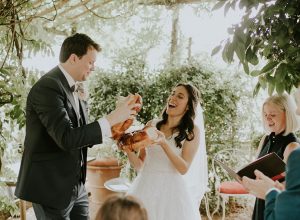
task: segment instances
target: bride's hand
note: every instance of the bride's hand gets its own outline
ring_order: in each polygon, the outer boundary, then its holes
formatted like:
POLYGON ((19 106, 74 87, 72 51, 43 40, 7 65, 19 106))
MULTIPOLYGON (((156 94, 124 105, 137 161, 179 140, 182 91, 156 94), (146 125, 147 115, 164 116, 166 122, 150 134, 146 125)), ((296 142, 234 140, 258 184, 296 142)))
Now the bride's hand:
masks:
POLYGON ((164 133, 160 132, 162 131, 156 130, 158 137, 154 140, 154 144, 155 143, 162 146, 165 142, 166 144, 166 139, 164 133))

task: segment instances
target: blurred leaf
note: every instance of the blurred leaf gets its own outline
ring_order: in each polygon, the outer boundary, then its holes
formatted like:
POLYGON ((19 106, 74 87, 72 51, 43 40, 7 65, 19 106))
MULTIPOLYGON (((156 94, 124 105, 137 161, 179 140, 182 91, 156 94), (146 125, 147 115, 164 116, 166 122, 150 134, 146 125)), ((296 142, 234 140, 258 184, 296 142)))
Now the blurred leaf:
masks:
POLYGON ((257 70, 255 70, 251 72, 250 75, 256 77, 254 76, 258 76, 263 73, 260 72, 262 71, 257 70))
POLYGON ((243 44, 239 43, 237 43, 236 46, 235 51, 238 57, 241 62, 244 62, 245 56, 245 49, 243 44))
POLYGON ((285 89, 285 85, 282 83, 277 81, 276 84, 276 90, 278 94, 282 94, 283 93, 285 89))
POLYGON ((243 68, 246 74, 249 74, 249 67, 247 62, 243 63, 242 62, 243 68))
POLYGON ((226 0, 220 0, 213 6, 212 10, 216 10, 221 8, 222 7, 223 7, 226 2, 226 0))
POLYGON ((262 68, 261 73, 265 73, 270 71, 271 70, 276 66, 278 65, 278 62, 274 61, 269 61, 268 64, 267 64, 262 68))
POLYGON ((259 83, 263 89, 265 89, 267 85, 267 82, 265 77, 261 75, 261 76, 258 77, 259 83))
POLYGON ((255 87, 253 91, 253 96, 256 96, 258 93, 261 87, 261 84, 258 82, 255 87))
POLYGON ((224 16, 226 16, 231 6, 231 3, 229 2, 225 5, 224 10, 224 16))
POLYGON ((219 52, 222 47, 221 45, 217 46, 212 50, 211 56, 213 56, 219 52))
POLYGON ((231 43, 229 43, 226 54, 227 59, 229 63, 232 63, 233 59, 234 51, 234 45, 231 43))
MULTIPOLYGON (((288 72, 287 68, 287 64, 283 63, 282 63, 276 68, 275 73, 275 79, 277 82, 282 84, 282 83, 284 80, 288 72)), ((277 85, 276 86, 277 88, 277 85)), ((284 86, 283 87, 284 89, 284 86)))
MULTIPOLYGON (((266 60, 267 64, 262 68, 261 73, 270 73, 274 74, 276 82, 279 81, 285 85, 276 87, 274 81, 269 81, 271 77, 266 77, 266 80, 271 87, 268 92, 271 93, 275 88, 279 91, 283 89, 288 92, 299 83, 300 61, 300 55, 299 51, 300 45, 300 25, 299 20, 300 14, 300 10, 297 10, 300 4, 300 0, 289 1, 285 0, 281 1, 273 1, 268 4, 264 4, 264 1, 254 0, 241 0, 237 1, 233 0, 227 2, 224 8, 225 15, 230 7, 226 6, 238 2, 239 6, 244 12, 241 22, 231 27, 228 31, 231 36, 227 39, 233 39, 237 56, 241 63, 245 63, 247 62, 253 65, 258 65, 260 57, 261 56, 262 60, 266 60), (281 68, 277 66, 281 63, 286 63, 288 70, 284 70, 284 64, 281 68)), ((258 72, 254 72, 250 75, 256 76, 258 72)), ((244 65, 244 69, 247 70, 247 69, 244 65)))
POLYGON ((9 73, 8 69, 2 68, 0 68, 0 73, 3 73, 5 75, 10 75, 10 71, 9 73))
POLYGON ((250 47, 249 47, 246 52, 246 60, 252 64, 253 65, 257 65, 258 63, 258 56, 257 58, 256 54, 254 54, 250 47))
POLYGON ((222 53, 222 58, 226 63, 230 63, 230 61, 228 59, 228 55, 227 57, 228 50, 230 43, 231 42, 227 42, 224 47, 222 53))
POLYGON ((269 81, 268 86, 268 93, 270 97, 273 93, 275 88, 275 83, 273 81, 269 81))

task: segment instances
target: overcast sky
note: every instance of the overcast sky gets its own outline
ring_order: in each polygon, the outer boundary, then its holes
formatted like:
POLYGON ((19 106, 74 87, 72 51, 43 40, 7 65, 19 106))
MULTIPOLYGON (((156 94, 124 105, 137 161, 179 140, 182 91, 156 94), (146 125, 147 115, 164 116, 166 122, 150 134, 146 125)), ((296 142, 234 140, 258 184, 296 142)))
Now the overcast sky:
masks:
MULTIPOLYGON (((188 38, 192 37, 192 54, 202 54, 202 53, 210 55, 212 49, 220 43, 220 42, 228 37, 227 28, 234 24, 238 23, 240 20, 242 12, 238 10, 230 11, 224 18, 224 10, 220 9, 211 13, 205 11, 201 12, 201 15, 196 16, 192 8, 188 6, 184 6, 180 11, 179 23, 181 36, 187 41, 183 43, 187 46, 188 38)), ((53 45, 53 48, 55 55, 54 57, 44 57, 39 55, 31 58, 24 61, 24 66, 27 67, 40 70, 46 72, 56 65, 58 64, 58 57, 60 45, 53 45)), ((147 58, 150 68, 156 69, 163 65, 165 61, 163 57, 169 50, 169 46, 166 42, 150 50, 147 58)), ((111 64, 110 60, 100 56, 97 61, 96 65, 106 69, 110 68, 111 64)), ((165 26, 164 31, 169 34, 171 25, 171 16, 169 20, 164 20, 163 23, 165 26)), ((212 58, 216 62, 223 62, 220 55, 220 53, 212 58)))

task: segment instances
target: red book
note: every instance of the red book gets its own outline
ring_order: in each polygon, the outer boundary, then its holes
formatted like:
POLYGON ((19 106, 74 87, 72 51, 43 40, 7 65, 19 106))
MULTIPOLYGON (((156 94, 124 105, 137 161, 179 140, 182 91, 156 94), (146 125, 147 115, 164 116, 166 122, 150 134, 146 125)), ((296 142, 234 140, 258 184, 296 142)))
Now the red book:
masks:
POLYGON ((252 162, 241 169, 237 172, 236 172, 232 169, 222 162, 216 159, 215 160, 222 168, 226 170, 231 177, 236 179, 239 183, 240 182, 242 177, 246 176, 252 179, 255 179, 256 177, 254 173, 255 170, 258 170, 274 180, 278 180, 283 178, 284 176, 282 175, 285 170, 285 164, 283 160, 274 152, 272 152, 252 162))

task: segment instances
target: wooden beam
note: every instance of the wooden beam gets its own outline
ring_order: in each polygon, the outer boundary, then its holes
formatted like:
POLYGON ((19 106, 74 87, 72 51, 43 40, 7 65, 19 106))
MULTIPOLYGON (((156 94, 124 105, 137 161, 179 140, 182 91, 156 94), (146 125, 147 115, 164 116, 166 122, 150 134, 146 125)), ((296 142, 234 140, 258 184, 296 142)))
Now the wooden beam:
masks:
POLYGON ((69 12, 70 11, 71 11, 81 6, 83 6, 90 2, 92 0, 82 0, 82 1, 74 5, 63 11, 58 14, 58 16, 61 16, 69 12))
POLYGON ((140 4, 149 5, 162 5, 169 6, 179 4, 197 4, 207 2, 216 2, 216 0, 149 0, 145 1, 141 0, 140 3, 140 4))
POLYGON ((54 11, 56 11, 60 9, 62 7, 70 1, 68 0, 61 0, 60 2, 59 0, 57 4, 55 4, 55 7, 53 6, 44 10, 45 11, 42 11, 34 16, 37 17, 43 17, 48 14, 54 11))
POLYGON ((99 3, 93 4, 93 7, 91 8, 86 8, 85 11, 82 12, 72 17, 71 17, 67 19, 73 20, 77 19, 77 18, 82 16, 92 11, 93 10, 94 10, 106 4, 111 2, 113 0, 107 0, 101 3, 99 3))
MULTIPOLYGON (((32 16, 33 18, 40 17, 44 17, 53 12, 57 10, 57 16, 73 14, 67 19, 73 21, 89 13, 95 14, 94 10, 108 3, 112 2, 112 0, 104 0, 99 2, 99 0, 81 0, 77 1, 65 0, 58 0, 54 1, 52 7, 46 7, 43 1, 39 0, 35 0, 32 4, 36 7, 40 7, 45 9, 32 16), (84 7, 78 14, 72 13, 76 9, 80 7, 84 7), (72 4, 74 1, 75 3, 66 7, 63 7, 67 4, 72 4), (88 3, 93 3, 93 6, 87 6, 88 3)), ((198 4, 206 2, 214 2, 217 0, 138 0, 137 3, 141 5, 147 5, 152 6, 150 5, 172 6, 180 4, 198 4)))
POLYGON ((50 27, 49 29, 49 27, 45 27, 45 31, 46 30, 49 32, 53 33, 57 35, 66 36, 64 37, 69 36, 70 32, 69 34, 66 30, 59 30, 54 27, 50 27))

